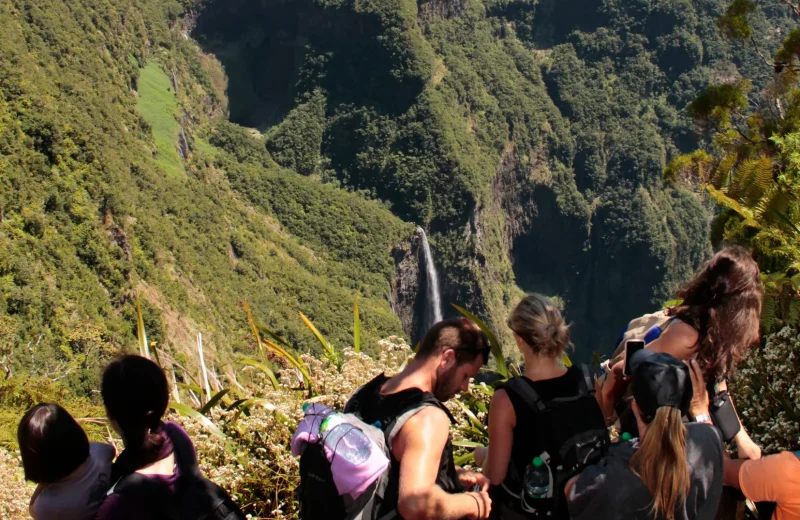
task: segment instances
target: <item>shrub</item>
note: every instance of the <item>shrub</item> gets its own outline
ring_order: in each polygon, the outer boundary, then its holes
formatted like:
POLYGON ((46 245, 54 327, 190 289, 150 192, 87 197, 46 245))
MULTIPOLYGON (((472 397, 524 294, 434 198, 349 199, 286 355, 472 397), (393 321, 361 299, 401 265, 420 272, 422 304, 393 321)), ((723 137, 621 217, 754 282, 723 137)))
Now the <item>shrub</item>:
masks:
POLYGON ((767 453, 785 450, 800 450, 800 354, 800 336, 794 327, 785 327, 778 332, 768 335, 763 345, 756 346, 750 351, 746 359, 742 362, 731 386, 737 408, 744 424, 757 444, 767 453))

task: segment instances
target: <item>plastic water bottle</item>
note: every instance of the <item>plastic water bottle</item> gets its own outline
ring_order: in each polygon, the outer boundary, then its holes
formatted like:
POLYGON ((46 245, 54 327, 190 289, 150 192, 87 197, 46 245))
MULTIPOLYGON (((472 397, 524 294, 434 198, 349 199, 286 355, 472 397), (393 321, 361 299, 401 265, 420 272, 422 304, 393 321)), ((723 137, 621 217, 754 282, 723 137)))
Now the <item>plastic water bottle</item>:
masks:
POLYGON ((336 457, 342 457, 351 464, 355 465, 359 465, 367 461, 371 453, 371 442, 360 430, 343 419, 339 414, 334 413, 327 416, 320 426, 320 433, 323 437, 324 446, 336 457))
POLYGON ((532 462, 526 467, 523 487, 526 501, 547 498, 550 485, 550 476, 548 467, 544 463, 543 459, 539 457, 535 457, 532 462))

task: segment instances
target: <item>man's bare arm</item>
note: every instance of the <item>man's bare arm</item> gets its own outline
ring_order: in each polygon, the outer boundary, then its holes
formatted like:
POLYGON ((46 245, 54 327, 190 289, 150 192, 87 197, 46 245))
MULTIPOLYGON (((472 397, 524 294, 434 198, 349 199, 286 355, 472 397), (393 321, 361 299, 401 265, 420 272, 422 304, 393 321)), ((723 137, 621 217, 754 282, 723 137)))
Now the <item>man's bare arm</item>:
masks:
POLYGON ((486 492, 475 492, 456 494, 449 494, 436 484, 442 453, 448 440, 450 421, 442 410, 432 406, 424 408, 408 420, 393 441, 392 449, 394 455, 400 462, 398 513, 406 520, 426 520, 430 519, 455 520, 466 517, 473 519, 487 518, 491 507, 491 502, 486 492))

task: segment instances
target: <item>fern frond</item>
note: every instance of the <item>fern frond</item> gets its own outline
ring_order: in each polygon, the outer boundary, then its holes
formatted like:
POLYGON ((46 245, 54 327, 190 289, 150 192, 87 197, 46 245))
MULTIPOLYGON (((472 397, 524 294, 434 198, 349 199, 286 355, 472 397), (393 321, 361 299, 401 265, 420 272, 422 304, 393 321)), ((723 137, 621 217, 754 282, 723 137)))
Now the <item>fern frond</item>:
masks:
POLYGON ((784 245, 778 246, 774 248, 774 253, 775 255, 791 261, 800 258, 800 250, 794 242, 792 242, 784 245))
POLYGON ((782 199, 780 198, 781 192, 779 186, 773 184, 770 188, 763 192, 763 196, 761 198, 753 207, 755 218, 762 220, 767 218, 771 208, 777 205, 782 205, 782 199))
POLYGON ((763 158, 754 162, 753 174, 747 186, 742 186, 743 195, 740 200, 742 203, 751 208, 755 208, 768 192, 772 185, 771 179, 772 171, 771 161, 767 158, 763 158), (759 179, 766 174, 766 187, 763 185, 764 179, 759 179))
POLYGON ((738 167, 733 172, 730 183, 725 191, 729 197, 738 201, 743 199, 755 176, 757 162, 750 159, 745 159, 739 163, 738 167))
POLYGON ((754 221, 754 215, 752 210, 743 205, 734 198, 710 185, 708 185, 707 190, 711 199, 720 206, 730 209, 738 214, 746 220, 750 221, 754 221))
POLYGON ((754 182, 762 191, 768 190, 773 184, 773 163, 769 157, 761 157, 758 161, 756 167, 754 182))
POLYGON ((788 322, 788 325, 795 326, 800 324, 800 297, 794 295, 790 297, 790 298, 787 322, 788 322))
POLYGON ((776 315, 778 299, 774 296, 764 296, 762 301, 761 322, 761 328, 766 332, 770 332, 777 322, 777 315, 776 315))
POLYGON ((713 172, 710 179, 710 183, 714 185, 717 189, 724 190, 726 189, 729 183, 738 159, 736 154, 731 153, 722 158, 713 172))

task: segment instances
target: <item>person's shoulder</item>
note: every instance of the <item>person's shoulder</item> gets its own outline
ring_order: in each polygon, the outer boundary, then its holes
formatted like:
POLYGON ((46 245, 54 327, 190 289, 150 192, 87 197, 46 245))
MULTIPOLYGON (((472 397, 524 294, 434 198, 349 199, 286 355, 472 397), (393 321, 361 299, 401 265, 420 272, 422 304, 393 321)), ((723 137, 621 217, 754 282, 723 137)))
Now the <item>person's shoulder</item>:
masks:
POLYGON ((96 520, 112 520, 129 518, 128 512, 130 507, 135 507, 135 501, 130 500, 123 496, 123 495, 111 493, 106 498, 101 505, 96 516, 96 520))
POLYGON ((496 390, 492 396, 489 411, 492 420, 496 420, 497 417, 506 417, 502 420, 515 420, 516 415, 513 402, 509 393, 502 387, 496 390))
POLYGON ((120 494, 110 493, 100 506, 96 516, 96 520, 140 520, 148 517, 148 511, 143 503, 138 499, 120 494))
POLYGON ((604 458, 597 463, 586 467, 576 478, 570 492, 568 499, 570 512, 573 518, 603 518, 602 510, 619 508, 611 505, 619 503, 621 495, 626 495, 639 486, 642 481, 631 471, 629 461, 635 450, 630 443, 620 443, 612 446, 604 458))
POLYGON ((686 423, 687 439, 687 454, 690 460, 698 463, 704 460, 706 464, 710 463, 721 466, 724 459, 724 449, 722 436, 720 432, 715 426, 704 423, 686 423))
POLYGON ((393 453, 398 460, 402 460, 404 454, 409 447, 416 449, 445 446, 449 438, 450 426, 450 420, 445 411, 436 406, 424 406, 416 411, 390 435, 390 441, 393 453))
POLYGON ((705 441, 717 445, 722 446, 723 439, 719 430, 716 426, 705 423, 690 422, 685 425, 688 438, 698 441, 705 441))
POLYGON ((104 462, 108 461, 110 463, 116 455, 116 449, 112 445, 104 443, 96 442, 90 442, 90 456, 100 461, 104 462))
POLYGON ((411 429, 415 429, 424 426, 444 427, 449 429, 450 424, 450 420, 446 412, 438 406, 430 405, 420 407, 406 422, 406 425, 411 425, 411 429))
POLYGON ((698 331, 693 326, 679 318, 675 318, 671 320, 662 334, 662 336, 667 336, 676 339, 682 339, 689 343, 693 344, 697 342, 699 335, 698 331))

